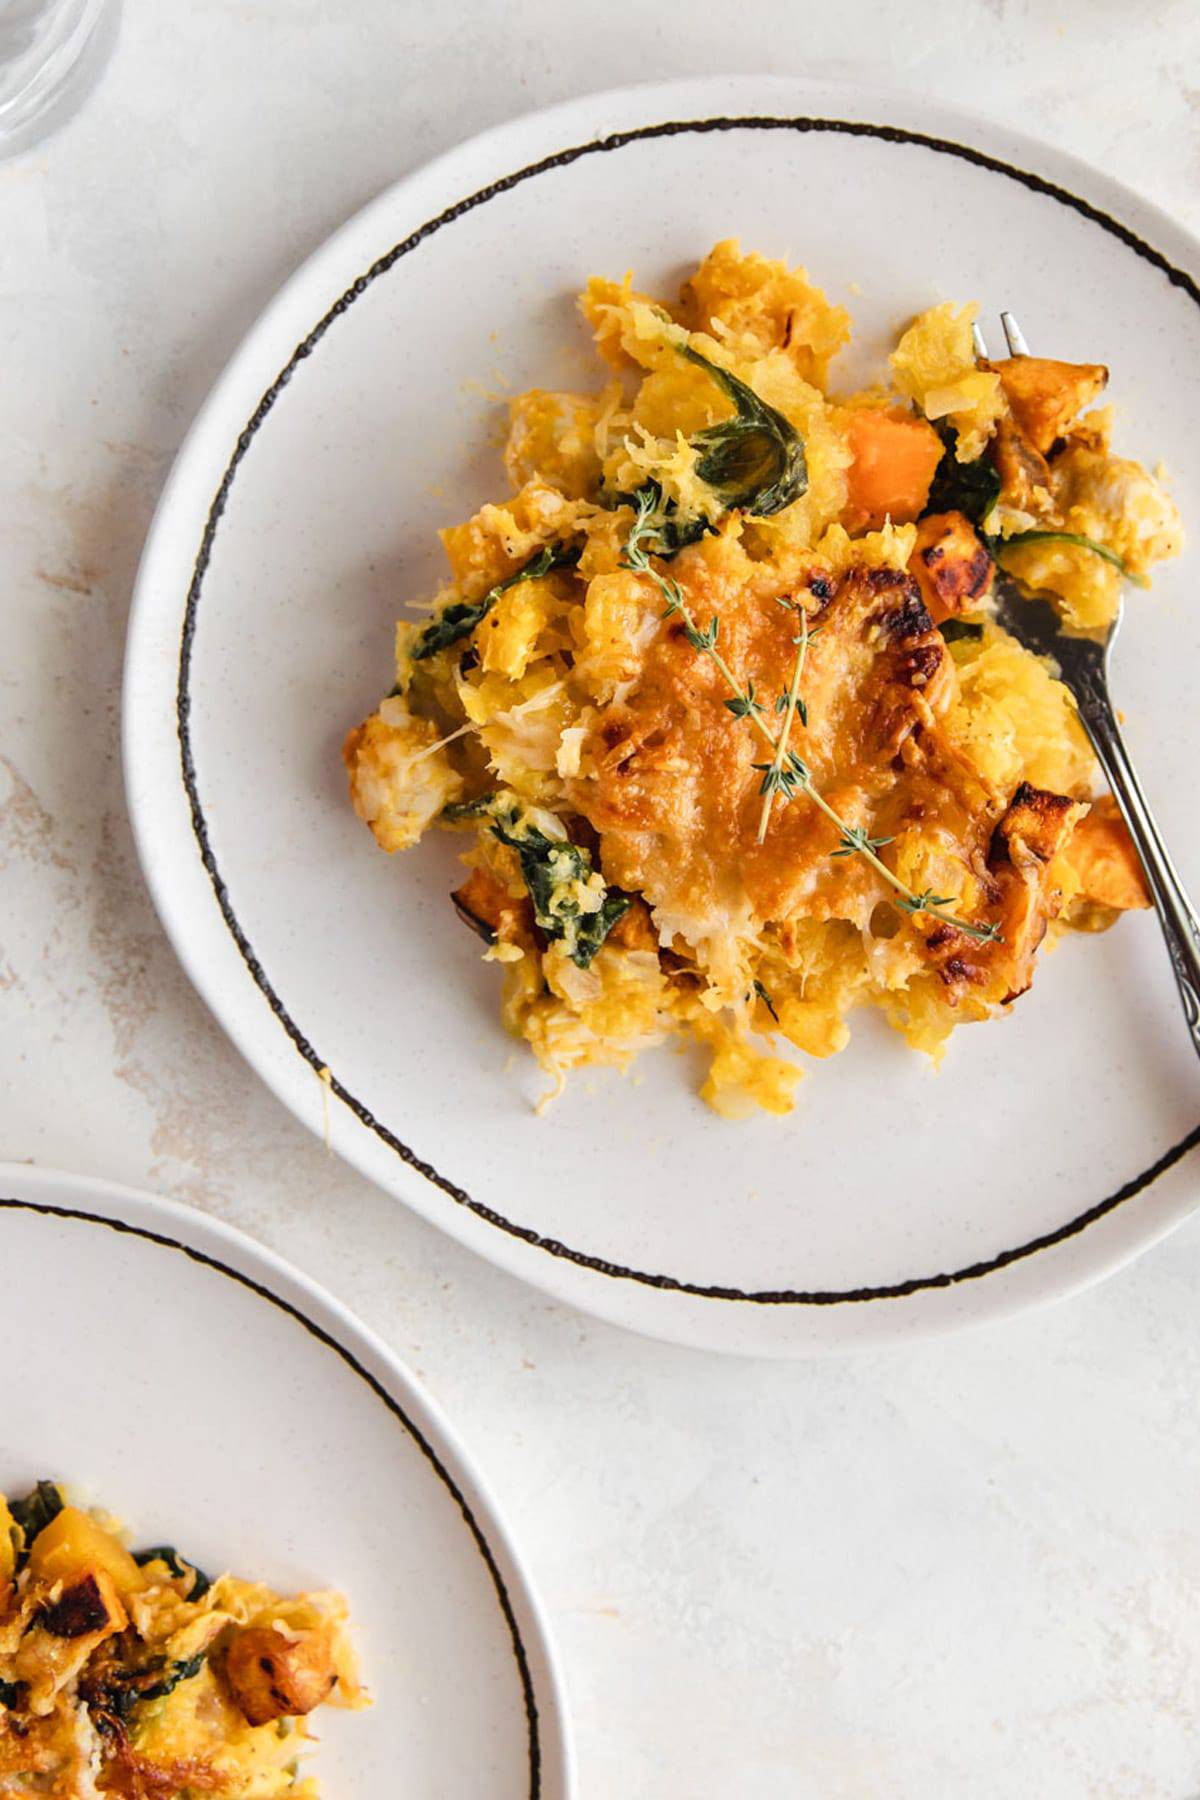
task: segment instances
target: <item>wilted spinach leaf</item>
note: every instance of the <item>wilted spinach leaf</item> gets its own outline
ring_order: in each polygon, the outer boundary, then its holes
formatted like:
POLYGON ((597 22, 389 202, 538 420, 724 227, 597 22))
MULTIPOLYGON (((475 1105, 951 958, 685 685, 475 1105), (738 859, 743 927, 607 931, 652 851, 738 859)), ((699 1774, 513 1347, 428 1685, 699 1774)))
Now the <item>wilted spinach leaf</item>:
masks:
POLYGON ((998 559, 1005 549, 1033 542, 1060 542, 1084 549, 1115 566, 1126 579, 1141 587, 1150 585, 1146 578, 1131 571, 1121 556, 1110 548, 1085 535, 1065 530, 1035 528, 1017 532, 1007 537, 996 537, 985 540, 993 557, 998 559))
POLYGON ((165 1698, 185 1681, 199 1674, 205 1663, 207 1652, 201 1652, 190 1658, 172 1663, 160 1656, 136 1669, 105 1669, 99 1676, 86 1671, 80 1680, 79 1693, 87 1707, 93 1723, 104 1735, 124 1735, 136 1709, 144 1704, 165 1698))
POLYGON ((524 880, 534 906, 535 920, 548 939, 561 942, 569 957, 581 968, 588 968, 611 930, 631 904, 630 897, 606 891, 598 909, 585 912, 576 898, 562 891, 577 881, 588 883, 594 873, 590 851, 567 840, 554 840, 520 817, 519 809, 511 804, 493 818, 492 831, 499 840, 516 851, 524 880))
POLYGON ((970 621, 959 618, 949 618, 941 623, 938 628, 945 642, 950 643, 957 641, 971 641, 981 639, 983 632, 982 622, 970 621))
POLYGON ((135 1553, 134 1560, 140 1568, 155 1560, 164 1561, 173 1577, 180 1579, 186 1578, 190 1574, 195 1578, 191 1589, 187 1596, 189 1601, 195 1601, 203 1597, 211 1587, 211 1580, 203 1570, 182 1558, 174 1547, 169 1545, 159 1545, 135 1553))
POLYGON ((963 512, 975 525, 981 525, 995 505, 1001 491, 1001 477, 987 455, 970 462, 959 462, 956 455, 957 433, 952 427, 943 427, 938 430, 945 448, 934 475, 925 509, 925 513, 963 512))
POLYGON ((202 1652, 192 1657, 167 1666, 161 1679, 134 1692, 131 1697, 131 1705, 137 1705, 164 1698, 170 1694, 183 1682, 196 1676, 205 1664, 206 1654, 202 1652))
POLYGON ((25 1544, 17 1556, 16 1565, 18 1569, 24 1566, 34 1539, 63 1509, 64 1502, 59 1488, 51 1481, 39 1480, 32 1492, 22 1500, 9 1501, 9 1510, 15 1523, 22 1529, 25 1544))
POLYGON ((647 552, 669 558, 687 546, 716 531, 717 526, 702 515, 687 515, 680 512, 675 501, 664 497, 659 483, 652 478, 633 491, 616 495, 617 504, 626 504, 638 511, 644 500, 650 505, 652 515, 657 522, 643 533, 640 541, 647 552))
POLYGON ((572 566, 579 560, 579 547, 553 543, 543 547, 533 558, 514 573, 497 583, 476 602, 455 602, 446 607, 420 634, 411 651, 412 660, 425 660, 467 636, 482 622, 503 593, 522 582, 543 577, 555 568, 572 566))
POLYGON ((477 818, 488 814, 496 798, 495 794, 489 792, 469 801, 449 803, 442 809, 441 818, 450 821, 459 821, 477 818))
MULTIPOLYGON (((689 443, 698 454, 694 473, 716 494, 725 510, 740 510, 753 517, 768 517, 780 511, 807 492, 808 480, 804 442, 787 417, 766 403, 744 382, 685 343, 673 343, 676 352, 706 372, 735 404, 735 415, 698 432, 689 443)), ((642 537, 645 550, 668 558, 717 529, 705 515, 681 513, 675 501, 663 497, 660 484, 652 477, 633 492, 617 494, 616 501, 638 508, 646 496, 653 498, 656 525, 642 537)))
POLYGON ((808 484, 804 442, 784 415, 760 399, 751 387, 686 344, 676 346, 680 355, 705 370, 733 402, 736 415, 698 432, 691 444, 702 453, 696 465, 696 475, 718 494, 726 506, 761 518, 778 513, 806 492, 808 484))

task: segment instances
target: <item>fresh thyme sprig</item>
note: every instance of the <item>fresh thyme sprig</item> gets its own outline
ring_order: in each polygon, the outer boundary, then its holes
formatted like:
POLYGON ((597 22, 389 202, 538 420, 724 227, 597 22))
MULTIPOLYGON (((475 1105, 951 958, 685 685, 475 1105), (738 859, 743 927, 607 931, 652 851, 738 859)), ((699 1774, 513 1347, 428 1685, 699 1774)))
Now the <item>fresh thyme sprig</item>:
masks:
MULTIPOLYGON (((666 603, 662 617, 680 617, 687 642, 714 663, 733 696, 724 704, 736 717, 746 719, 770 748, 771 762, 753 765, 765 776, 759 789, 769 804, 777 791, 789 802, 801 790, 839 831, 839 850, 832 854, 857 854, 897 893, 902 911, 934 916, 978 942, 1002 941, 998 924, 978 925, 946 910, 953 902, 927 889, 916 893, 875 854, 890 839, 873 839, 860 827, 848 825, 815 788, 807 763, 787 747, 786 736, 793 712, 787 712, 787 726, 776 740, 750 682, 744 688, 716 647, 720 621, 715 614, 701 630, 677 582, 655 570, 640 540, 654 529, 650 522, 656 500, 652 496, 638 497, 634 525, 628 537, 622 560, 625 567, 649 577, 658 587, 666 603)), ((798 678, 794 670, 789 696, 798 689, 798 678)), ((798 654, 797 663, 801 676, 804 664, 798 654)))
MULTIPOLYGON (((797 649, 791 682, 784 698, 783 717, 778 743, 761 787, 763 799, 756 841, 761 845, 766 838, 775 792, 785 792, 785 801, 791 797, 784 784, 785 772, 795 774, 799 780, 798 772, 785 765, 792 722, 799 710, 802 726, 807 726, 807 709, 799 694, 810 638, 807 610, 799 606, 801 632, 793 641, 797 649)), ((780 710, 777 700, 776 711, 780 710)))
POLYGON ((769 992, 760 979, 755 979, 752 984, 752 991, 765 1005, 770 1015, 777 1025, 780 1023, 780 1018, 769 992))
MULTIPOLYGON (((735 717, 747 719, 765 732, 763 708, 756 696, 752 680, 744 690, 717 648, 719 621, 715 614, 703 630, 698 626, 686 604, 682 591, 677 582, 654 569, 642 540, 654 532, 653 516, 657 505, 657 495, 642 489, 636 497, 634 525, 627 538, 622 559, 624 566, 651 579, 658 587, 666 603, 663 618, 678 614, 683 619, 686 639, 692 648, 709 656, 724 678, 734 697, 724 703, 735 717)), ((775 742, 767 732, 768 741, 775 742)))

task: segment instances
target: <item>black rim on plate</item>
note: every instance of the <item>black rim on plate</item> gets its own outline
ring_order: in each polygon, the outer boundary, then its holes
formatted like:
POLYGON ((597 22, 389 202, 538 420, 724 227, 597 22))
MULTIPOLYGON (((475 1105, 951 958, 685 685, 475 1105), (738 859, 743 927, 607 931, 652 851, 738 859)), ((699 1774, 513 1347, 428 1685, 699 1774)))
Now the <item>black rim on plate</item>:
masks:
POLYGON ((295 1321, 308 1334, 342 1360, 404 1428, 454 1502, 488 1571, 509 1635, 520 1682, 527 1725, 530 1800, 539 1800, 541 1793, 541 1751, 539 1717, 529 1660, 509 1591, 492 1549, 462 1490, 430 1442, 394 1396, 345 1345, 293 1303, 276 1294, 264 1284, 206 1252, 163 1233, 110 1216, 48 1202, 0 1195, 0 1212, 26 1212, 40 1216, 101 1226, 121 1235, 134 1237, 184 1255, 191 1261, 238 1284, 295 1321))
POLYGON ((1058 184, 967 145, 894 126, 829 118, 746 116, 664 122, 616 133, 554 153, 503 177, 445 209, 381 256, 340 295, 297 347, 264 394, 239 435, 210 508, 189 584, 181 635, 177 693, 177 717, 182 771, 196 843, 224 921, 248 970, 296 1050, 367 1129, 418 1174, 489 1225, 549 1255, 609 1277, 700 1298, 769 1305, 826 1306, 898 1299, 982 1278, 1068 1240, 1146 1189, 1200 1143, 1200 1124, 1129 1181, 1058 1228, 973 1265, 886 1285, 838 1290, 746 1290, 627 1267, 583 1252, 508 1218, 464 1190, 418 1154, 345 1087, 290 1014, 240 922, 214 852, 200 794, 190 729, 190 676, 201 594, 219 529, 238 470, 280 395, 334 326, 378 279, 452 223, 526 182, 581 161, 651 139, 736 131, 777 131, 868 138, 926 149, 1001 175, 1076 212, 1112 235, 1200 306, 1200 289, 1194 279, 1118 220, 1058 184))

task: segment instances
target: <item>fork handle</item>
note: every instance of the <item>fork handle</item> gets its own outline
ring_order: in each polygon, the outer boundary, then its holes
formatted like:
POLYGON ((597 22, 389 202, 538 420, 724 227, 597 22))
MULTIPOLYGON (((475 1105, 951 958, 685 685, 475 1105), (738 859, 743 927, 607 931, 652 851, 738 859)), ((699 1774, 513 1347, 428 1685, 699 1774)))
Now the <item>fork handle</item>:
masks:
POLYGON ((1193 1049, 1200 1055, 1200 922, 1173 865, 1131 761, 1107 694, 1089 682, 1077 696, 1080 716, 1139 852, 1171 960, 1193 1049))

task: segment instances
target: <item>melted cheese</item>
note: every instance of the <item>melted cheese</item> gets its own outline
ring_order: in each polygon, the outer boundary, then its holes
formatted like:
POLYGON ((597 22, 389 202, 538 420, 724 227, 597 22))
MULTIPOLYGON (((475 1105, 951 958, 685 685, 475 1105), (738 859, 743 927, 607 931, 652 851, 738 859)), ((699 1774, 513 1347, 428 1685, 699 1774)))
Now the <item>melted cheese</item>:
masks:
MULTIPOLYGON (((713 1057, 703 1096, 726 1116, 787 1109, 798 1071, 763 1041, 779 1036, 816 1058, 844 1048, 853 1006, 872 1001, 919 1047, 939 1056, 956 1022, 987 1017, 1027 987, 1046 930, 1062 913, 1094 926, 1114 895, 1137 896, 1119 821, 1106 820, 1105 859, 1068 854, 1097 775, 1070 698, 1051 672, 989 621, 990 555, 961 514, 866 532, 849 496, 854 414, 865 405, 955 430, 960 462, 994 451, 1007 483, 992 528, 1078 530, 1117 552, 1138 576, 1182 541, 1178 516, 1157 481, 1110 454, 1105 414, 1073 418, 1104 373, 1046 364, 1045 418, 1066 438, 1033 446, 999 374, 974 360, 971 307, 937 306, 909 325, 891 358, 891 386, 837 402, 827 392, 829 362, 849 336, 849 318, 798 271, 720 243, 670 306, 615 281, 592 279, 580 303, 611 377, 594 395, 532 391, 513 402, 506 464, 516 492, 442 534, 452 573, 432 609, 478 600, 547 545, 571 544, 575 566, 507 588, 476 630, 426 662, 411 661, 412 631, 397 634, 402 702, 388 702, 349 744, 354 803, 386 848, 408 843, 454 799, 510 790, 589 851, 607 885, 639 898, 590 966, 581 967, 534 925, 516 859, 478 821, 467 860, 511 900, 488 956, 505 964, 504 1022, 528 1043, 557 1084, 580 1063, 620 1065, 672 1032, 698 1037, 713 1057), (734 374, 803 438, 807 489, 770 517, 732 511, 703 478, 701 450, 734 413, 728 393, 680 347, 734 374), (693 643, 673 592, 701 631, 715 621, 724 668, 743 692, 752 682, 772 734, 795 666, 800 605, 814 626, 790 743, 838 824, 802 789, 773 801, 764 833, 760 784, 772 747, 732 710, 728 675, 693 643), (629 566, 630 496, 652 481, 662 519, 687 520, 705 535, 648 571, 629 566), (968 613, 977 636, 948 642, 929 615, 909 563, 941 616, 968 613), (902 892, 861 854, 839 855, 842 825, 868 834, 902 892), (946 921, 947 912, 1002 934, 982 943, 946 921), (967 558, 934 582, 929 559, 967 558), (907 892, 940 897, 914 912, 900 904, 907 892)), ((1110 616, 1118 571, 1086 549, 1041 541, 1004 552, 1077 623, 1110 616)), ((904 516, 927 517, 916 496, 904 516)))

